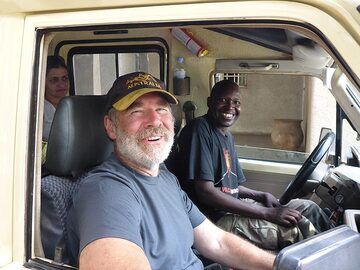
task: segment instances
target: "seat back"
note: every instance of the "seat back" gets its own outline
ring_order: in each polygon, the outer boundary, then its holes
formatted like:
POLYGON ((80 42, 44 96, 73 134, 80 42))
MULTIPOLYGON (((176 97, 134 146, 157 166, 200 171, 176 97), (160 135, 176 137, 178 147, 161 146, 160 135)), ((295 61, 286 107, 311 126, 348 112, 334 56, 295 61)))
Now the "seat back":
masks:
POLYGON ((99 164, 109 156, 113 149, 113 144, 106 134, 103 123, 103 117, 105 113, 106 101, 106 96, 70 96, 62 99, 56 111, 50 132, 44 168, 47 172, 48 176, 42 178, 41 189, 41 236, 45 257, 58 262, 69 263, 69 259, 66 247, 67 237, 67 232, 66 223, 67 213, 72 203, 72 196, 76 192, 80 182, 86 175, 86 171, 90 168, 99 164))
POLYGON ((176 137, 181 129, 182 125, 183 116, 182 115, 182 110, 180 104, 180 103, 178 104, 171 104, 171 107, 172 113, 174 117, 174 129, 175 137, 176 137))
POLYGON ((168 170, 173 171, 175 166, 176 166, 176 162, 175 158, 177 150, 177 142, 178 136, 182 127, 183 117, 182 111, 180 103, 178 104, 173 104, 171 105, 172 113, 174 117, 174 143, 172 147, 171 151, 168 157, 165 161, 165 164, 168 169, 168 170))
POLYGON ((183 105, 183 110, 185 114, 185 118, 186 124, 189 124, 195 117, 195 112, 197 109, 197 107, 195 103, 191 101, 186 101, 183 105))
POLYGON ((103 118, 105 113, 106 99, 106 95, 101 96, 70 96, 62 99, 56 111, 50 132, 45 163, 44 167, 52 174, 60 176, 71 176, 76 177, 89 167, 97 165, 107 158, 113 149, 113 145, 106 134, 103 123, 103 118))

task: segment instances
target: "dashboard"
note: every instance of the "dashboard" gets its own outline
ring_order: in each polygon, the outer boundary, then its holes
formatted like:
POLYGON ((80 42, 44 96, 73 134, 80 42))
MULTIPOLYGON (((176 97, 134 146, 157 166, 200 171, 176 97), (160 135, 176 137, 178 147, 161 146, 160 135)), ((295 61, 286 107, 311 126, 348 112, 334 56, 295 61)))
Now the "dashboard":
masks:
POLYGON ((360 227, 357 221, 360 214, 360 168, 349 166, 343 164, 338 167, 330 169, 328 173, 325 177, 312 196, 311 199, 320 205, 320 206, 331 218, 335 223, 339 225, 344 223, 348 225, 353 223, 358 224, 354 227, 360 227), (352 215, 349 214, 351 211, 352 215))

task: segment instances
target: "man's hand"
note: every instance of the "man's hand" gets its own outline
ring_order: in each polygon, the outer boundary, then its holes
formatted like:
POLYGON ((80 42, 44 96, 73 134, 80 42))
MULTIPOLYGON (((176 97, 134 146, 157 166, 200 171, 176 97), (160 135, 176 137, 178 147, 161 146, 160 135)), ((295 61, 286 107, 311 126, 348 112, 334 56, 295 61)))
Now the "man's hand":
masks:
POLYGON ((274 195, 270 194, 272 193, 264 192, 262 197, 262 202, 264 205, 264 206, 272 208, 273 207, 281 207, 281 205, 274 195))
POLYGON ((300 212, 294 209, 289 208, 280 206, 280 207, 265 208, 265 210, 264 219, 277 224, 290 227, 295 225, 301 220, 302 216, 300 212))

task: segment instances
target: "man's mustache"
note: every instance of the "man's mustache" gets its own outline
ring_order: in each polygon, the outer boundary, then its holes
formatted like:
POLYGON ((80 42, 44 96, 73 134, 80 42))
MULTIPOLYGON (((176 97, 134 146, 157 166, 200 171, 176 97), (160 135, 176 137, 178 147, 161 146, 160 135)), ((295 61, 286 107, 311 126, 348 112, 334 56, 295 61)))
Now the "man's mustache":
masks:
POLYGON ((150 137, 163 136, 166 138, 171 137, 169 136, 174 136, 174 131, 172 130, 170 130, 164 127, 149 127, 151 128, 147 128, 141 131, 136 135, 136 139, 139 140, 141 140, 150 137))

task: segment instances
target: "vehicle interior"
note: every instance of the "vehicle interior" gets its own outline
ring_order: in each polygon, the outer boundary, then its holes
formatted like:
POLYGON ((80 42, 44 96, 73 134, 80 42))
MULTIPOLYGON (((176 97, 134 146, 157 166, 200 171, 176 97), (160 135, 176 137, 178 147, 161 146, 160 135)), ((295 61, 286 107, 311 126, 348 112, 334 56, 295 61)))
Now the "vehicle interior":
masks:
MULTIPOLYGON (((38 30, 38 40, 45 39, 45 51, 38 50, 37 111, 36 125, 41 131, 43 110, 46 55, 60 55, 65 59, 69 70, 70 90, 68 97, 64 97, 56 111, 47 146, 46 161, 41 167, 41 178, 35 180, 35 194, 34 211, 33 232, 34 255, 27 265, 44 269, 65 269, 76 266, 69 263, 66 247, 66 214, 71 204, 71 198, 88 170, 104 161, 112 150, 112 143, 107 137, 102 125, 105 97, 113 82, 118 76, 135 71, 145 71, 164 81, 168 90, 178 97, 179 105, 173 108, 176 120, 176 134, 192 119, 207 112, 206 100, 213 85, 223 79, 234 80, 241 88, 242 107, 240 119, 231 128, 240 162, 247 180, 244 186, 273 193, 283 205, 293 198, 309 198, 324 209, 338 227, 331 235, 324 234, 281 250, 277 258, 277 269, 292 269, 288 262, 302 256, 308 259, 305 249, 310 254, 320 254, 321 250, 331 257, 346 245, 358 250, 359 239, 349 242, 348 237, 357 237, 360 230, 360 147, 358 134, 352 120, 357 115, 348 110, 350 101, 341 97, 345 90, 353 99, 360 100, 359 80, 347 69, 346 64, 327 39, 314 29, 300 24, 262 21, 254 22, 206 22, 188 22, 178 25, 166 23, 135 25, 115 25, 64 27, 38 30), (174 78, 179 56, 184 59, 182 66, 186 72, 185 78, 174 78)), ((342 259, 338 262, 346 265, 346 259, 342 259)))

